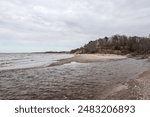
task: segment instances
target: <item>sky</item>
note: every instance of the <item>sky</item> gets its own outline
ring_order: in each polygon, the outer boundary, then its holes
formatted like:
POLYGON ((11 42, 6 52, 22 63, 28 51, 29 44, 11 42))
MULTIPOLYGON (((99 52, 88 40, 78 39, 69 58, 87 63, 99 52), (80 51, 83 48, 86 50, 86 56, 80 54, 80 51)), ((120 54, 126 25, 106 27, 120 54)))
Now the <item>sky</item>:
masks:
POLYGON ((24 52, 61 51, 66 51, 80 47, 87 43, 91 40, 95 40, 100 37, 109 36, 116 34, 124 34, 130 36, 136 35, 139 36, 148 36, 150 33, 150 0, 0 0, 0 52, 24 52))

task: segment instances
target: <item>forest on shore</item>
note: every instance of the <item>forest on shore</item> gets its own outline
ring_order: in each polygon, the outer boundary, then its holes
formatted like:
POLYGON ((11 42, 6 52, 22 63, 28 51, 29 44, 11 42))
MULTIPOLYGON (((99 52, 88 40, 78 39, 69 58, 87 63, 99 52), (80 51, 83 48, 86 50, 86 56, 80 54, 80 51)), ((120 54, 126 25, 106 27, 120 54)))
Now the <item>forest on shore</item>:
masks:
POLYGON ((88 54, 92 53, 96 53, 113 54, 119 54, 124 55, 128 54, 137 55, 149 55, 150 53, 150 37, 142 37, 134 36, 118 35, 113 35, 115 36, 100 38, 94 41, 91 41, 87 44, 86 44, 82 47, 72 50, 71 49, 71 53, 82 54, 88 53, 88 54))

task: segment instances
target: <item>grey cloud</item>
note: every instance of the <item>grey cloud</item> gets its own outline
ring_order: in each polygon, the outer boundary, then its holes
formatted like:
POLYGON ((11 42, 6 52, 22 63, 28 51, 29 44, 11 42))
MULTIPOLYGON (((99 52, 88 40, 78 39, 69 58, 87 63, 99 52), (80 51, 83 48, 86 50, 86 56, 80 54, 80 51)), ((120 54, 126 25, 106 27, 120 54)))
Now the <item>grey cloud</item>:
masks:
POLYGON ((38 43, 38 41, 42 41, 46 43, 59 43, 59 48, 66 46, 68 46, 68 50, 74 48, 78 47, 92 39, 94 39, 100 36, 109 36, 117 33, 131 35, 137 35, 144 36, 149 34, 150 26, 150 7, 149 9, 150 1, 148 0, 133 0, 135 1, 127 0, 64 0, 6 0, 0 0, 0 41, 4 41, 4 39, 8 39, 13 40, 20 43, 38 43))

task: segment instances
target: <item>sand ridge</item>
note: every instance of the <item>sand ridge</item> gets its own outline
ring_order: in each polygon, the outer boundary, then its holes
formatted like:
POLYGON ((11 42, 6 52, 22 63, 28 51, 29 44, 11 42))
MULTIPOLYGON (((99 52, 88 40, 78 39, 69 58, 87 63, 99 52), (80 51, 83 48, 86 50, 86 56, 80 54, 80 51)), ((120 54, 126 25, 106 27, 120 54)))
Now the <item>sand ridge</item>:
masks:
POLYGON ((74 57, 65 59, 57 60, 59 61, 50 64, 49 67, 61 65, 73 62, 84 63, 94 62, 98 62, 110 60, 115 60, 124 59, 128 57, 126 56, 119 55, 109 54, 76 54, 74 57))

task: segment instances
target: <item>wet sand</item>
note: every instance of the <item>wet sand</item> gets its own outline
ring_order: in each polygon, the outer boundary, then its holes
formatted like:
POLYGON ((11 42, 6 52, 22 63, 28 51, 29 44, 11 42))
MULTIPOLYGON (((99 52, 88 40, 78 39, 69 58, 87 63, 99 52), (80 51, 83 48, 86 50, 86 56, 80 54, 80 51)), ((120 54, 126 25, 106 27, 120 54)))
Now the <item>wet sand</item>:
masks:
POLYGON ((140 74, 138 78, 134 79, 127 80, 127 81, 117 86, 114 87, 116 88, 112 88, 112 91, 110 95, 106 97, 108 98, 105 99, 118 99, 116 100, 125 99, 132 99, 145 100, 149 100, 150 98, 150 71, 145 71, 147 72, 142 72, 144 73, 140 74), (118 88, 121 90, 116 90, 118 88))
POLYGON ((150 82, 149 79, 150 73, 148 70, 150 67, 150 63, 146 59, 142 59, 138 60, 131 58, 127 58, 126 56, 110 55, 75 55, 77 56, 67 59, 58 60, 58 61, 51 64, 46 67, 44 66, 32 68, 20 69, 8 70, 4 70, 0 71, 0 99, 42 99, 46 100, 53 99, 150 99, 149 93, 150 85, 149 87, 150 82))

